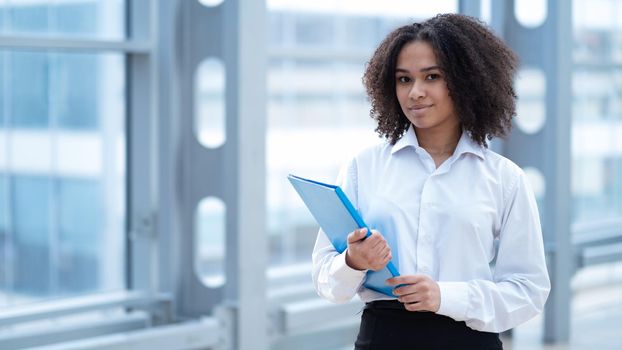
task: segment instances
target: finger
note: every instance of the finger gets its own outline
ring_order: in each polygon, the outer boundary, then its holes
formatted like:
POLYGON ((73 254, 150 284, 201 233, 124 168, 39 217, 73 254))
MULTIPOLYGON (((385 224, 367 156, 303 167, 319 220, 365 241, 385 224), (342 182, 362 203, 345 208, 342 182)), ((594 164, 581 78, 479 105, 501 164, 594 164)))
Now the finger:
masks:
POLYGON ((391 253, 391 249, 388 245, 384 245, 386 246, 381 247, 379 254, 380 255, 384 257, 385 256, 390 254, 391 253))
POLYGON ((374 248, 379 249, 386 247, 390 247, 389 246, 386 240, 381 235, 377 234, 374 234, 367 239, 370 239, 370 243, 374 248))
POLYGON ((355 242, 363 240, 366 237, 367 229, 365 228, 357 230, 356 230, 349 234, 347 238, 348 243, 355 243, 355 242))
POLYGON ((369 251, 376 257, 379 257, 384 256, 384 250, 387 246, 383 244, 381 240, 379 240, 375 242, 370 242, 370 246, 368 246, 369 251))
POLYGON ((376 252, 375 255, 377 261, 383 265, 383 267, 389 262, 391 257, 391 253, 389 249, 383 248, 379 250, 381 251, 376 252))
POLYGON ((385 265, 390 261, 391 261, 392 257, 391 251, 390 250, 383 255, 383 260, 381 261, 383 261, 385 265))
POLYGON ((386 281, 388 285, 396 286, 402 284, 414 284, 420 281, 422 277, 419 275, 401 275, 403 276, 399 276, 391 278, 386 281))
POLYGON ((417 292, 415 285, 411 284, 402 284, 397 287, 393 289, 393 294, 397 296, 401 296, 418 293, 417 292))
POLYGON ((425 303, 421 302, 417 302, 413 303, 405 303, 404 305, 407 310, 410 311, 414 312, 429 311, 426 306, 425 303))
POLYGON ((417 293, 413 293, 409 294, 403 295, 398 298, 398 302, 399 301, 405 304, 412 303, 417 303, 423 301, 422 298, 422 296, 417 293))

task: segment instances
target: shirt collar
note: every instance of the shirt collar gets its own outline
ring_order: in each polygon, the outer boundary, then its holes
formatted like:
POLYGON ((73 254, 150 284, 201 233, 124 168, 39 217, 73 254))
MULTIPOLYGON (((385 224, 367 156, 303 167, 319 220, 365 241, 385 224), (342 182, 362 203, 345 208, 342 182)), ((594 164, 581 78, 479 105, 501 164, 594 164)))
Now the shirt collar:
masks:
MULTIPOLYGON (((467 132, 463 131, 458 143, 454 152, 454 156, 459 156, 464 153, 471 153, 483 159, 484 159, 484 151, 483 147, 474 142, 468 134, 467 132)), ((420 147, 413 127, 412 123, 406 132, 392 147, 391 154, 393 154, 407 147, 412 147, 416 150, 420 147)))
POLYGON ((459 156, 464 153, 471 153, 477 156, 483 160, 484 158, 484 147, 480 145, 473 141, 466 131, 463 131, 460 139, 454 153, 455 156, 459 156))
POLYGON ((391 151, 391 155, 407 147, 413 147, 415 150, 419 148, 419 144, 415 133, 412 124, 411 124, 404 135, 393 145, 391 151))

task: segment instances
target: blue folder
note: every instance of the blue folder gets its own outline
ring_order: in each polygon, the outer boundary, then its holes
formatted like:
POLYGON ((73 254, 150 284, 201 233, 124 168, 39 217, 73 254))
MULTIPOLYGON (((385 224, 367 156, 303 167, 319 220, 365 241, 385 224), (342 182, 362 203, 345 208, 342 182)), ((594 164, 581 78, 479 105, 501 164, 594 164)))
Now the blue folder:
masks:
MULTIPOLYGON (((337 252, 342 253, 347 247, 347 236, 356 229, 367 228, 367 236, 371 235, 371 231, 340 187, 307 179, 289 174, 288 179, 304 202, 319 225, 331 241, 337 252)), ((384 269, 377 271, 368 271, 364 285, 368 288, 395 298, 392 292, 394 287, 387 285, 385 281, 392 277, 399 276, 398 270, 393 260, 397 261, 397 249, 391 244, 393 240, 388 240, 393 258, 384 269)))

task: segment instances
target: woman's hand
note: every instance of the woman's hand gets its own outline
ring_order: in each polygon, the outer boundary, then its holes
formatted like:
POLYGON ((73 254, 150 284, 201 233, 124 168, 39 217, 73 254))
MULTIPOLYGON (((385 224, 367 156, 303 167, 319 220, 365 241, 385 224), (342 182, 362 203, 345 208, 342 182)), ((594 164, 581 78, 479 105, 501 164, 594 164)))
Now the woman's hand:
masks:
POLYGON ((346 264, 352 268, 358 270, 365 270, 369 269, 377 271, 385 267, 391 258, 391 253, 389 245, 378 231, 372 230, 372 234, 366 239, 367 229, 359 229, 349 234, 347 238, 348 247, 346 251, 346 264))
POLYGON ((437 283, 429 277, 425 275, 415 274, 417 275, 407 275, 395 277, 387 280, 387 283, 392 286, 400 286, 394 289, 393 294, 398 296, 398 301, 402 302, 407 310, 412 311, 426 311, 437 312, 440 307, 440 289, 437 283))

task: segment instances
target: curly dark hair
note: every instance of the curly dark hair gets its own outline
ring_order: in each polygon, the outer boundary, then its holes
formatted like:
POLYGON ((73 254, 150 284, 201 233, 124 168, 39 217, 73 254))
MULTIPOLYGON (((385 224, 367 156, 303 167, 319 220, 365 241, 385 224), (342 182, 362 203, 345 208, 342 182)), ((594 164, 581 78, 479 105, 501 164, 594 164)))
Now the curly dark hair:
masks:
POLYGON ((513 80, 518 64, 518 58, 506 44, 489 30, 485 24, 474 18, 458 14, 440 14, 423 22, 399 27, 389 34, 381 43, 366 66, 363 81, 372 106, 370 116, 377 121, 376 132, 382 137, 387 138, 391 144, 395 144, 411 124, 404 114, 397 99, 395 73, 398 55, 405 44, 415 41, 423 41, 430 44, 437 58, 440 69, 444 74, 450 96, 462 127, 469 135, 474 142, 486 147, 486 140, 507 135, 511 129, 512 119, 515 115, 515 105, 516 95, 513 85, 513 80))

